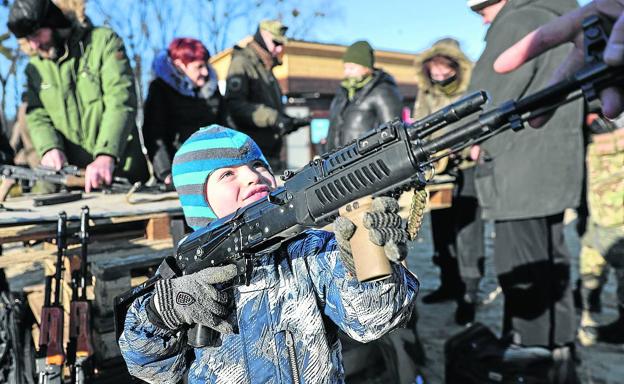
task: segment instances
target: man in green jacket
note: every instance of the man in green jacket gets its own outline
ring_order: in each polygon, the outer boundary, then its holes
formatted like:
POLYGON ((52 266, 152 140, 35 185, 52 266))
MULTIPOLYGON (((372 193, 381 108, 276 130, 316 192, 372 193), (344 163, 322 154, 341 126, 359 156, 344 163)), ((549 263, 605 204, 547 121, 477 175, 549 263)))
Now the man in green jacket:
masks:
POLYGON ((259 145, 269 162, 274 172, 283 168, 280 156, 283 137, 298 128, 309 124, 309 120, 305 119, 293 118, 285 114, 280 86, 272 71, 275 66, 281 65, 281 58, 284 44, 288 41, 285 35, 287 28, 281 22, 274 20, 265 20, 260 23, 252 41, 244 47, 234 46, 231 63, 227 74, 225 99, 228 110, 228 124, 232 127, 249 135, 259 145))
POLYGON ((85 188, 87 192, 111 183, 114 176, 126 177, 132 181, 148 179, 146 161, 142 153, 135 121, 136 101, 133 76, 122 40, 109 28, 98 28, 69 19, 49 0, 16 0, 13 4, 9 16, 8 27, 17 38, 26 38, 35 55, 31 59, 26 69, 27 81, 27 123, 35 147, 40 156, 42 165, 58 169, 67 163, 85 168, 85 188))

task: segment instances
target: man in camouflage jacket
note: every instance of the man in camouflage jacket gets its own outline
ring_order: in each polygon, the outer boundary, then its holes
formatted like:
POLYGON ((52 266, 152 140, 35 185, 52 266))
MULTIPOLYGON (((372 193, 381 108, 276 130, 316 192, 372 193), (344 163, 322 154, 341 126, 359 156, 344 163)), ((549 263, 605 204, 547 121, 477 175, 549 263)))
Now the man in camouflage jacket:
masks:
POLYGON ((588 222, 586 231, 583 235, 580 257, 581 296, 583 311, 578 337, 582 345, 590 345, 597 341, 613 343, 624 343, 624 127, 624 117, 620 117, 612 122, 594 113, 588 115, 587 124, 590 135, 586 158, 587 172, 587 197, 590 216, 588 222), (615 272, 617 283, 617 305, 619 316, 616 320, 608 324, 599 326, 593 317, 593 313, 600 312, 602 307, 600 297, 611 267, 615 272))
POLYGON ((226 83, 225 101, 228 111, 228 122, 229 126, 245 133, 254 139, 263 151, 274 171, 280 170, 282 166, 280 153, 283 145, 283 136, 310 122, 304 119, 295 119, 285 114, 280 86, 272 71, 274 67, 280 65, 283 46, 287 41, 285 35, 287 28, 281 22, 273 20, 265 20, 260 23, 252 41, 244 47, 234 46, 232 54, 232 59, 228 72, 226 83))

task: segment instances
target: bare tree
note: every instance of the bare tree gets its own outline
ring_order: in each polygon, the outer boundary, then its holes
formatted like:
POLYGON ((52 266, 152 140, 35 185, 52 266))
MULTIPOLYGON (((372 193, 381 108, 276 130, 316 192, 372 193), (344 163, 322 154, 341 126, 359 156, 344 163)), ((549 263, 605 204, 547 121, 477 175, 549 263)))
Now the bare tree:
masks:
POLYGON ((217 0, 196 0, 198 5, 194 14, 200 36, 206 36, 207 44, 211 52, 216 53, 232 45, 234 41, 241 39, 244 35, 234 36, 233 31, 241 31, 245 34, 252 34, 260 20, 268 18, 282 20, 289 28, 288 35, 296 39, 313 38, 313 29, 321 22, 339 15, 340 11, 335 2, 326 0, 321 1, 281 0, 274 1, 260 0, 241 0, 237 1, 217 0))

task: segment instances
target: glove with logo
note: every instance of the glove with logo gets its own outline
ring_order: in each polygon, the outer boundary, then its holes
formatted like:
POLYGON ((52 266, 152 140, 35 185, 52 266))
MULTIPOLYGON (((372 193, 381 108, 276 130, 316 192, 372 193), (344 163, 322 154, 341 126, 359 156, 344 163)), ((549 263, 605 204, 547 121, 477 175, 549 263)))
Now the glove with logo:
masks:
POLYGON ((218 267, 209 267, 199 272, 171 279, 160 280, 155 287, 155 293, 152 298, 154 307, 167 327, 173 330, 179 329, 183 324, 190 325, 199 324, 213 329, 224 334, 233 334, 233 325, 226 320, 230 312, 228 305, 229 299, 227 293, 217 289, 213 285, 227 282, 236 276, 237 270, 235 264, 218 267))
MULTIPOLYGON (((408 234, 402 219, 398 214, 399 206, 396 199, 389 197, 381 197, 373 199, 370 211, 365 214, 363 220, 364 227, 369 230, 369 239, 371 243, 379 246, 383 246, 386 257, 391 261, 396 262, 402 261, 407 255, 407 246, 408 234)), ((353 258, 349 241, 355 232, 356 227, 351 220, 343 216, 339 216, 334 222, 334 228, 336 240, 342 256, 342 261, 350 272, 355 272, 353 258)))

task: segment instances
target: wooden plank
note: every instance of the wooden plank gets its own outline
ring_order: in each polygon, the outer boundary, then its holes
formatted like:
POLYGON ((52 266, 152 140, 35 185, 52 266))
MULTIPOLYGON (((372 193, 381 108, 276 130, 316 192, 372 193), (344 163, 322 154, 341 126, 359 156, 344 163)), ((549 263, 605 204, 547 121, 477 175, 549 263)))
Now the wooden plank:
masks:
MULTIPOLYGON (((139 249, 152 250, 172 249, 171 239, 161 240, 133 239, 120 241, 110 242, 95 242, 89 245, 89 261, 96 260, 101 257, 113 257, 110 255, 123 257, 124 253, 128 255, 130 251, 139 249)), ((9 268, 21 264, 26 264, 41 263, 45 260, 55 260, 56 256, 56 250, 35 250, 22 248, 11 251, 0 257, 0 268, 9 268)), ((80 250, 79 245, 70 245, 66 255, 80 255, 80 250)))
MULTIPOLYGON (((36 224, 0 226, 0 244, 6 243, 27 241, 32 240, 40 240, 53 239, 56 235, 56 224, 43 223, 36 224)), ((106 226, 117 224, 150 220, 156 218, 168 218, 170 215, 166 213, 151 213, 149 214, 143 214, 128 216, 92 219, 91 223, 91 227, 106 226)), ((80 225, 76 222, 69 222, 67 228, 68 234, 77 233, 80 225)), ((97 228, 99 230, 104 228, 97 228)))
POLYGON ((149 218, 146 228, 146 238, 149 240, 158 240, 167 239, 171 238, 170 227, 170 223, 171 221, 169 216, 160 216, 160 217, 149 218))
POLYGON ((107 219, 118 217, 129 217, 145 215, 156 215, 160 214, 181 215, 182 210, 175 192, 154 194, 144 193, 135 193, 133 197, 135 202, 139 200, 139 204, 131 204, 125 194, 105 194, 99 193, 83 194, 82 200, 48 206, 34 207, 30 196, 7 200, 4 205, 8 208, 17 210, 9 213, 0 213, 0 225, 9 226, 35 224, 46 222, 52 224, 56 223, 59 211, 66 211, 69 222, 79 222, 82 206, 89 206, 92 220, 107 219))
POLYGON ((449 188, 433 190, 430 191, 429 201, 429 205, 431 210, 448 208, 452 206, 453 190, 454 188, 452 183, 449 188))

